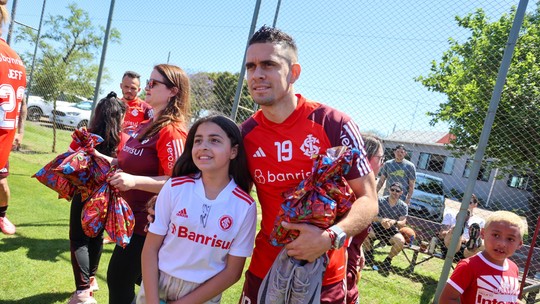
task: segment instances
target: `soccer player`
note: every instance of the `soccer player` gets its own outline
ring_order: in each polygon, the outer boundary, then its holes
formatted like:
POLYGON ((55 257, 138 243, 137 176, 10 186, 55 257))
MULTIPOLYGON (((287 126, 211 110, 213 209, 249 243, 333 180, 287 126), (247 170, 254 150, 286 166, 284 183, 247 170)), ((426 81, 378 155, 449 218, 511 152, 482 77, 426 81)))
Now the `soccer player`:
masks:
MULTIPOLYGON (((288 255, 299 260, 306 260, 310 262, 329 251, 330 260, 324 276, 321 297, 321 303, 343 303, 345 299, 345 289, 344 282, 346 267, 345 249, 342 244, 347 237, 356 235, 368 226, 378 210, 375 188, 375 179, 365 154, 363 142, 358 127, 347 115, 321 103, 310 100, 299 94, 295 94, 293 86, 300 76, 301 67, 298 62, 297 47, 292 37, 278 29, 263 26, 250 38, 246 61, 248 87, 252 98, 262 108, 241 125, 248 159, 248 168, 255 183, 262 213, 261 228, 255 242, 255 247, 249 268, 245 276, 245 282, 240 303, 256 303, 258 293, 261 283, 281 249, 273 246, 269 243, 269 236, 283 199, 282 193, 297 186, 310 172, 313 164, 312 155, 325 153, 327 148, 345 145, 359 149, 364 157, 354 165, 346 178, 357 197, 350 212, 327 230, 323 230, 313 225, 283 223, 283 227, 300 231, 299 237, 285 246, 288 255)), ((269 286, 278 290, 281 286, 269 286)))
POLYGON ((153 114, 152 107, 147 103, 139 98, 137 94, 141 91, 140 84, 140 74, 133 71, 126 71, 123 76, 120 86, 123 96, 122 101, 127 105, 128 109, 123 125, 123 131, 130 135, 138 128, 139 124, 148 119, 152 118, 153 114))
MULTIPOLYGON (((4 234, 11 235, 16 232, 16 227, 10 222, 6 216, 10 195, 10 191, 7 179, 9 172, 9 167, 8 160, 13 144, 19 146, 22 140, 24 125, 24 121, 26 117, 26 106, 24 102, 24 98, 26 86, 26 72, 22 61, 17 53, 7 45, 4 39, 0 38, 0 136, 0 229, 4 234)), ((1 26, 10 19, 6 6, 7 0, 0 0, 0 36, 1 34, 1 26)))

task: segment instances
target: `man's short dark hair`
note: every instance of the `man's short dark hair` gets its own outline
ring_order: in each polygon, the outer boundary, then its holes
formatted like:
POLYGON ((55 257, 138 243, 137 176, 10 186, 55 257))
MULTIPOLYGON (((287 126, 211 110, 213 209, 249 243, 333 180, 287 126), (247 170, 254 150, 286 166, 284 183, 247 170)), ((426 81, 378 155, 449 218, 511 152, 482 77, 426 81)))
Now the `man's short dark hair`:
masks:
POLYGON ((140 79, 140 77, 141 75, 136 72, 132 71, 126 71, 123 76, 122 79, 127 76, 127 77, 132 78, 140 79))
POLYGON ((395 182, 391 184, 390 188, 393 187, 397 187, 401 190, 399 191, 403 191, 403 187, 401 183, 399 182, 395 182))
POLYGON ((264 24, 260 29, 256 31, 250 39, 248 45, 251 45, 257 43, 270 43, 279 44, 286 48, 292 49, 296 57, 297 54, 297 47, 295 42, 293 38, 288 34, 275 27, 270 27, 264 24))
POLYGON ((406 149, 404 145, 403 144, 399 144, 394 148, 394 152, 395 151, 399 149, 402 149, 406 151, 406 149))

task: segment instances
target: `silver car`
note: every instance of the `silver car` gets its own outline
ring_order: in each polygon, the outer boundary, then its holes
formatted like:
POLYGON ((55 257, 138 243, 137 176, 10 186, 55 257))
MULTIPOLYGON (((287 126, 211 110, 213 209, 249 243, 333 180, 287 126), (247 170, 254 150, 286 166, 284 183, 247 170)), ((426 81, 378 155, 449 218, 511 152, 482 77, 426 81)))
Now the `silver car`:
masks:
POLYGON ((444 186, 443 179, 423 173, 416 173, 415 189, 411 198, 411 203, 409 207, 409 213, 412 215, 424 218, 438 222, 442 222, 444 213, 445 203, 444 186))
POLYGON ((71 127, 76 128, 80 128, 84 126, 87 126, 90 119, 92 103, 91 101, 82 101, 76 104, 74 104, 57 106, 56 110, 52 110, 49 120, 53 123, 56 123, 57 125, 71 127))

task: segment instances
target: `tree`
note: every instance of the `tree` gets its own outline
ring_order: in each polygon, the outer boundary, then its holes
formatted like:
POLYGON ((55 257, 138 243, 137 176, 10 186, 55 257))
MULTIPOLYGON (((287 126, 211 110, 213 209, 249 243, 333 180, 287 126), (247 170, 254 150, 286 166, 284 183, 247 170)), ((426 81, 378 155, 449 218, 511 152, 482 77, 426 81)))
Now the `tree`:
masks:
MULTIPOLYGON (((41 96, 46 100, 54 102, 53 106, 56 110, 56 100, 61 96, 70 96, 74 98, 78 96, 89 98, 93 97, 98 70, 98 66, 94 59, 98 57, 103 41, 105 30, 102 26, 98 31, 91 21, 87 12, 79 8, 74 4, 69 4, 70 16, 63 15, 51 16, 44 22, 44 33, 40 38, 40 44, 41 56, 36 58, 36 64, 34 68, 32 81, 29 85, 30 90, 29 94, 41 96)), ((22 27, 16 37, 16 41, 26 41, 30 43, 37 41, 37 34, 30 28, 22 27)), ((27 51, 20 55, 28 68, 32 68, 30 64, 34 55, 27 51)), ((110 33, 110 42, 120 42, 120 34, 118 30, 113 28, 110 33)), ((52 152, 55 152, 56 140, 56 126, 53 126, 53 141, 52 152)), ((110 78, 105 70, 102 76, 106 82, 110 78)))
MULTIPOLYGON (((40 45, 41 55, 36 58, 36 64, 33 74, 34 79, 31 85, 31 94, 41 96, 48 100, 55 100, 62 94, 69 96, 82 96, 88 98, 93 96, 99 64, 94 59, 99 58, 105 30, 102 26, 98 30, 92 23, 87 12, 81 9, 74 3, 67 6, 70 12, 69 16, 60 15, 48 17, 44 23, 44 33, 40 39, 40 45)), ((36 34, 31 28, 22 27, 16 37, 16 41, 26 41, 33 44, 37 39, 36 34)), ((110 42, 120 42, 120 34, 118 30, 113 28, 110 35, 110 42)), ((27 51, 21 57, 29 69, 33 54, 27 51)), ((109 81, 110 78, 105 71, 104 79, 109 81)))
MULTIPOLYGON (((446 122, 450 124, 450 132, 456 136, 449 146, 457 155, 467 154, 472 155, 478 143, 501 61, 515 13, 515 7, 508 13, 504 14, 497 20, 491 21, 482 9, 462 17, 455 17, 459 26, 470 31, 470 35, 463 43, 449 38, 450 47, 443 54, 439 62, 433 61, 428 75, 415 78, 431 91, 447 95, 447 101, 440 104, 437 111, 428 113, 432 118, 431 123, 446 122)), ((538 159, 540 152, 540 89, 540 12, 537 5, 536 10, 526 14, 514 52, 511 64, 491 132, 485 156, 496 160, 496 166, 503 170, 531 176, 536 181, 533 186, 534 199, 529 203, 529 209, 538 216, 540 202, 539 198, 540 186, 540 163, 538 159)))
MULTIPOLYGON (((207 112, 219 112, 227 116, 231 115, 238 81, 239 73, 233 74, 229 72, 215 72, 209 73, 205 72, 201 72, 196 74, 190 75, 192 102, 192 113, 195 118, 202 116, 207 112)), ((248 91, 246 82, 244 82, 237 115, 237 121, 241 122, 249 117, 252 113, 252 109, 254 103, 248 91)))

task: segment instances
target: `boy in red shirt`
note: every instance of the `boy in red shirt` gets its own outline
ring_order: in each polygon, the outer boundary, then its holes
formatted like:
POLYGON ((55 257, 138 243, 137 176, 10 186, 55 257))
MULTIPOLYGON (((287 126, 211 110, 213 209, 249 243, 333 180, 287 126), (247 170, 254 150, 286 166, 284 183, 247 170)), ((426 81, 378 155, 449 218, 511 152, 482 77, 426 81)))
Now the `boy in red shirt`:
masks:
POLYGON ((522 219, 514 213, 507 211, 497 211, 490 216, 481 232, 485 247, 483 251, 472 257, 461 260, 446 284, 439 298, 439 304, 454 303, 522 303, 518 299, 520 289, 519 278, 519 270, 516 264, 508 259, 523 243, 524 224, 522 219))

